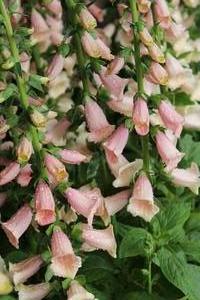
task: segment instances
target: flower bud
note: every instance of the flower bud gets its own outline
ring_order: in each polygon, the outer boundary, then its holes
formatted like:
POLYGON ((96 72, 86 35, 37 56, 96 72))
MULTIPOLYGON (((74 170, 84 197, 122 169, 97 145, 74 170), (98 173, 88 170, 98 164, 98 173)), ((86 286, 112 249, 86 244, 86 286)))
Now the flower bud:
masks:
POLYGON ((23 137, 20 142, 17 148, 17 158, 19 163, 22 164, 28 162, 33 152, 33 150, 32 143, 25 137, 23 137))
POLYGON ((84 49, 88 56, 96 58, 99 58, 101 55, 101 50, 100 50, 96 40, 92 37, 92 35, 85 31, 81 38, 81 41, 84 49))
POLYGON ((154 9, 156 18, 162 28, 166 29, 169 28, 171 20, 170 15, 169 9, 166 0, 156 0, 155 3, 154 9))
POLYGON ((3 295, 7 295, 12 292, 13 288, 9 278, 8 275, 0 271, 0 293, 1 297, 3 295))
POLYGON ((10 162, 0 173, 0 186, 3 185, 4 185, 10 182, 16 178, 20 171, 20 165, 16 162, 10 162))
POLYGON ((147 0, 138 0, 138 8, 140 12, 141 13, 142 13, 146 14, 150 9, 151 5, 151 1, 147 0))
POLYGON ((149 54, 153 60, 157 62, 158 63, 165 63, 165 57, 161 49, 154 43, 148 47, 149 54))
POLYGON ((50 12, 59 17, 60 17, 60 16, 62 13, 62 6, 60 0, 54 0, 50 1, 50 3, 48 3, 45 5, 50 12))
POLYGON ((45 127, 46 123, 46 119, 44 115, 38 111, 36 110, 34 110, 33 113, 30 114, 30 116, 31 120, 36 127, 45 127))
POLYGON ((55 157, 54 156, 47 153, 45 156, 44 161, 45 165, 50 176, 52 176, 57 183, 59 183, 65 179, 67 180, 68 178, 68 174, 63 163, 62 163, 55 157))
POLYGON ((156 84, 165 85, 169 84, 168 83, 168 74, 164 68, 159 64, 155 62, 152 62, 150 66, 150 68, 147 77, 148 80, 156 84))
POLYGON ((140 38, 143 44, 148 47, 152 45, 154 43, 153 39, 148 30, 144 27, 143 30, 139 31, 140 38))
POLYGON ((61 55, 60 54, 56 54, 53 58, 53 59, 50 64, 47 70, 47 77, 51 80, 55 79, 61 72, 63 70, 65 58, 61 55))
POLYGON ((83 8, 83 10, 82 8, 79 14, 80 21, 82 25, 85 29, 89 31, 89 30, 93 30, 97 25, 96 19, 93 16, 87 8, 83 8))
POLYGON ((146 101, 141 98, 139 98, 134 102, 133 111, 133 122, 135 125, 135 129, 138 135, 139 135, 143 136, 148 134, 149 130, 149 114, 148 107, 146 101))

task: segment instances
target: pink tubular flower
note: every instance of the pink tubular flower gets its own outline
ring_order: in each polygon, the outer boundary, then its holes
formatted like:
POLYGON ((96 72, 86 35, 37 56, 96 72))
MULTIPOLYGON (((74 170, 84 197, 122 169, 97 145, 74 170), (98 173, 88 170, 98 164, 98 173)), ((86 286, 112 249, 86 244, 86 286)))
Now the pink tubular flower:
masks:
POLYGON ((19 163, 24 163, 28 162, 33 152, 33 149, 31 141, 30 141, 24 136, 20 141, 20 142, 17 148, 17 156, 19 163))
POLYGON ((22 52, 20 55, 20 60, 22 71, 26 73, 29 73, 30 69, 30 63, 31 59, 29 55, 25 52, 22 52))
POLYGON ((71 207, 75 212, 84 216, 88 221, 88 223, 91 227, 93 220, 94 216, 97 212, 101 204, 101 200, 100 197, 96 197, 96 195, 93 196, 95 197, 88 197, 86 193, 86 196, 80 189, 80 191, 76 189, 72 188, 68 188, 66 192, 65 193, 65 197, 66 195, 68 201, 71 206, 71 207))
POLYGON ((49 293, 51 289, 50 284, 45 282, 46 283, 42 283, 31 285, 26 285, 20 284, 16 289, 18 292, 18 299, 21 300, 41 300, 46 297, 49 293))
POLYGON ((54 182, 59 183, 65 179, 68 179, 68 174, 65 168, 65 167, 62 162, 52 155, 48 154, 45 154, 44 162, 48 172, 52 178, 56 181, 54 182))
POLYGON ((65 150, 60 150, 59 153, 61 159, 64 163, 73 164, 79 164, 87 160, 87 157, 79 152, 75 150, 63 149, 65 150))
POLYGON ((125 94, 122 99, 121 101, 113 100, 108 101, 107 104, 111 110, 118 112, 126 116, 130 117, 132 116, 133 106, 133 96, 131 95, 127 95, 125 94))
POLYGON ((16 180, 19 185, 23 187, 28 186, 32 178, 32 174, 33 172, 31 166, 31 164, 27 164, 26 166, 22 167, 16 180))
POLYGON ((61 6, 60 0, 51 0, 53 1, 49 1, 51 2, 45 5, 49 11, 56 15, 56 16, 60 16, 62 13, 62 4, 61 6))
POLYGON ((97 44, 99 49, 101 58, 102 58, 109 61, 113 59, 114 59, 114 57, 111 53, 111 51, 109 47, 99 38, 97 38, 96 41, 97 44))
POLYGON ((184 122, 184 118, 179 114, 176 111, 172 104, 166 101, 161 101, 160 105, 159 106, 159 114, 164 124, 167 128, 171 129, 176 136, 176 137, 180 137, 180 133, 181 134, 184 122))
POLYGON ((149 130, 149 122, 150 122, 149 118, 149 114, 148 107, 146 101, 141 98, 139 98, 134 102, 133 111, 133 121, 135 125, 135 129, 138 135, 144 136, 148 134, 149 130))
POLYGON ((103 111, 99 105, 94 101, 90 99, 86 104, 85 107, 85 115, 90 133, 89 132, 88 140, 97 143, 102 141, 106 139, 113 132, 114 128, 114 126, 109 124, 103 111))
POLYGON ((150 222, 153 217, 159 212, 159 207, 158 207, 154 204, 153 193, 152 187, 150 182, 146 175, 140 175, 136 181, 135 185, 134 186, 132 197, 130 199, 128 207, 127 206, 127 211, 131 213, 134 216, 139 216, 145 220, 146 222, 150 222))
POLYGON ((56 217, 55 216, 55 204, 53 196, 51 191, 47 183, 41 180, 40 180, 36 188, 34 200, 35 200, 35 206, 36 214, 35 219, 40 226, 44 226, 52 223, 55 222, 56 217))
POLYGON ((48 32, 49 30, 49 28, 46 22, 40 13, 35 9, 32 10, 31 19, 31 24, 34 30, 34 32, 39 33, 44 32, 48 32))
POLYGON ((178 24, 174 22, 171 22, 170 26, 165 32, 167 40, 171 42, 175 42, 177 39, 181 38, 185 31, 185 28, 183 24, 178 24))
POLYGON ((67 291, 68 300, 95 300, 95 296, 87 291, 83 286, 81 286, 79 282, 74 280, 75 281, 72 281, 68 290, 67 291))
POLYGON ((170 16, 170 14, 167 2, 165 1, 167 0, 156 0, 155 3, 154 9, 155 11, 155 15, 157 20, 162 28, 166 29, 169 28, 171 19, 170 16))
POLYGON ((20 171, 20 165, 16 162, 10 162, 12 163, 8 163, 10 164, 4 168, 0 173, 0 186, 3 185, 4 185, 10 182, 14 179, 16 178, 20 171))
POLYGON ((150 66, 149 71, 147 77, 148 80, 156 84, 165 85, 167 85, 168 81, 168 74, 164 68, 158 63, 154 62, 152 62, 150 66))
POLYGON ((166 171, 170 171, 176 167, 183 157, 184 155, 184 153, 179 152, 173 144, 164 133, 159 131, 156 135, 156 145, 158 152, 161 157, 162 161, 165 163, 166 167, 166 171))
POLYGON ((102 22, 104 18, 104 11, 94 3, 92 3, 88 8, 89 10, 96 19, 98 22, 102 22))
POLYGON ((198 195, 199 191, 200 183, 200 174, 199 169, 196 163, 192 163, 190 168, 185 169, 181 169, 175 168, 177 169, 172 170, 171 174, 170 174, 172 178, 172 182, 177 186, 180 186, 189 188, 194 194, 198 195))
POLYGON ((154 42, 152 37, 147 29, 147 28, 144 27, 143 30, 142 30, 139 32, 140 38, 143 44, 148 47, 152 45, 154 42))
POLYGON ((113 230, 113 226, 111 225, 105 229, 101 229, 101 230, 86 228, 88 229, 83 229, 82 236, 84 242, 82 246, 82 250, 85 251, 92 251, 98 249, 100 249, 108 252, 112 257, 116 258, 116 252, 117 246, 113 230))
POLYGON ((40 256, 41 255, 38 255, 24 260, 20 262, 15 264, 9 263, 9 272, 14 283, 16 285, 23 283, 29 278, 38 272, 38 271, 42 265, 43 261, 40 256))
POLYGON ((82 45, 84 49, 88 56, 92 57, 97 58, 101 56, 101 51, 98 45, 96 40, 92 37, 92 35, 85 31, 81 38, 82 45))
POLYGON ((81 258, 75 255, 70 241, 66 234, 65 234, 60 230, 56 230, 55 232, 54 230, 51 240, 51 246, 52 256, 51 263, 50 267, 55 276, 64 277, 74 279, 78 270, 81 266, 81 258))
POLYGON ((83 10, 82 8, 79 14, 80 21, 82 25, 86 30, 90 30, 94 29, 97 25, 96 19, 93 16, 87 8, 83 8, 83 10))
POLYGON ((118 127, 109 138, 105 141, 103 145, 105 149, 111 153, 114 159, 120 155, 123 151, 128 141, 129 132, 127 128, 123 125, 122 125, 118 127))
POLYGON ((102 83, 108 91, 109 92, 111 97, 116 100, 121 101, 123 97, 124 90, 128 82, 128 79, 124 79, 119 77, 119 76, 114 74, 108 75, 106 74, 106 70, 103 69, 100 73, 100 78, 102 83))
POLYGON ((60 54, 56 54, 53 58, 53 59, 50 64, 47 70, 47 76, 49 79, 50 80, 54 80, 61 72, 63 70, 65 58, 60 54))
POLYGON ((105 206, 110 217, 111 216, 115 214, 121 210, 128 203, 128 199, 129 199, 131 193, 129 189, 127 190, 125 190, 111 196, 104 198, 105 204, 105 206))
POLYGON ((125 61, 123 57, 115 57, 109 65, 108 65, 106 73, 108 75, 118 74, 119 71, 123 68, 124 64, 125 61))
POLYGON ((151 1, 147 0, 139 0, 138 3, 138 8, 140 12, 145 14, 149 12, 148 11, 150 10, 151 5, 151 1))
POLYGON ((10 243, 16 248, 18 249, 19 247, 19 239, 27 229, 29 226, 31 222, 32 218, 32 211, 30 207, 26 204, 20 208, 8 221, 2 223, 2 228, 6 234, 8 238, 10 243))
POLYGON ((170 54, 167 54, 166 58, 166 62, 165 67, 170 77, 174 77, 179 76, 179 75, 184 73, 184 69, 180 62, 180 61, 170 54))
POLYGON ((163 63, 161 64, 165 63, 165 57, 161 49, 154 43, 148 47, 148 51, 151 58, 158 63, 163 63))
POLYGON ((143 161, 141 159, 137 159, 133 162, 129 162, 123 155, 118 155, 120 156, 116 159, 118 160, 113 160, 113 156, 109 153, 111 152, 105 150, 106 158, 106 160, 110 169, 112 173, 115 177, 116 178, 113 182, 113 186, 116 187, 120 187, 129 186, 131 182, 134 178, 138 171, 141 169, 143 165, 143 161))

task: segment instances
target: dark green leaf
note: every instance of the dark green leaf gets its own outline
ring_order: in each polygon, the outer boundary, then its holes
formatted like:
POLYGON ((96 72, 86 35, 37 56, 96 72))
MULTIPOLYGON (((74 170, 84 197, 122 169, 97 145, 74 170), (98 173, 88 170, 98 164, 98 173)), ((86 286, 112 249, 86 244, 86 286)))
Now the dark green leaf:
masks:
POLYGON ((192 137, 191 135, 187 134, 182 138, 180 140, 180 147, 183 153, 184 151, 185 155, 184 159, 187 160, 188 163, 195 162, 200 165, 200 154, 199 156, 200 150, 200 142, 195 142, 192 137))

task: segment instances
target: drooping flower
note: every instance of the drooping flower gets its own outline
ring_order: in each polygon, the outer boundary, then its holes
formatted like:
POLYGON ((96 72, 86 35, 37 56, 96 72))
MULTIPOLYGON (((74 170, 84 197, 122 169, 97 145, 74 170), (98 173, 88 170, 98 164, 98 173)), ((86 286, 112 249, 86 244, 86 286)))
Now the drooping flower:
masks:
POLYGON ((169 28, 171 20, 169 9, 166 0, 156 0, 155 3, 154 9, 156 18, 162 28, 165 28, 163 29, 169 28))
POLYGON ((67 291, 68 300, 95 300, 95 296, 87 291, 78 281, 74 280, 73 280, 70 285, 69 289, 67 291))
POLYGON ((160 105, 159 106, 159 114, 164 124, 167 128, 171 129, 176 136, 176 137, 180 137, 180 133, 181 134, 184 122, 184 118, 178 113, 176 111, 172 104, 166 101, 161 101, 160 105))
POLYGON ((47 70, 47 76, 49 79, 50 80, 54 80, 61 72, 63 70, 65 58, 60 54, 56 54, 53 58, 53 59, 50 64, 47 70))
POLYGON ((83 10, 82 8, 79 14, 80 21, 82 25, 86 30, 90 30, 94 29, 97 25, 96 19, 93 16, 87 8, 83 8, 83 10))
POLYGON ((30 285, 25 285, 21 284, 17 286, 16 290, 18 291, 18 299, 21 300, 41 300, 46 297, 49 293, 51 289, 51 287, 49 283, 45 282, 45 283, 34 284, 30 285))
POLYGON ((31 164, 26 164, 25 166, 21 168, 19 174, 16 179, 17 183, 21 186, 23 187, 28 186, 32 178, 32 174, 33 172, 31 166, 31 164))
POLYGON ((82 246, 82 250, 85 251, 92 251, 96 249, 100 249, 108 252, 112 257, 116 258, 116 252, 117 246, 113 230, 113 225, 108 225, 110 226, 105 229, 99 229, 101 230, 89 228, 83 229, 82 236, 84 242, 82 246))
POLYGON ((32 211, 30 207, 26 204, 20 208, 8 221, 4 222, 1 224, 2 228, 6 234, 8 238, 10 243, 16 248, 18 249, 19 247, 19 239, 27 229, 29 226, 31 222, 32 218, 32 211))
POLYGON ((17 148, 17 156, 19 163, 24 163, 28 162, 33 152, 33 149, 31 141, 24 136, 21 140, 17 148))
POLYGON ((170 174, 172 178, 172 181, 175 185, 189 188, 194 194, 198 195, 199 191, 200 183, 200 174, 199 169, 196 163, 192 163, 190 168, 184 169, 178 169, 180 168, 173 169, 171 173, 170 174))
POLYGON ((134 102, 133 111, 133 121, 135 125, 135 129, 138 135, 139 135, 143 136, 148 134, 149 130, 149 113, 147 104, 145 100, 141 98, 139 98, 134 102))
POLYGON ((100 142, 104 140, 109 136, 110 136, 114 129, 114 126, 109 124, 103 111, 99 105, 94 101, 90 100, 86 103, 85 108, 85 116, 87 121, 87 125, 89 129, 90 132, 88 137, 89 141, 92 141, 96 143, 100 142))
POLYGON ((156 135, 156 145, 158 152, 161 157, 162 161, 165 163, 166 167, 166 171, 170 171, 175 168, 176 168, 179 162, 180 162, 184 155, 184 153, 179 152, 174 145, 164 133, 159 131, 156 135))
POLYGON ((139 0, 138 3, 138 8, 140 12, 144 14, 148 13, 148 12, 150 9, 151 5, 151 1, 149 0, 139 0))
POLYGON ((14 282, 15 285, 26 282, 28 279, 29 278, 38 272, 38 271, 42 265, 43 261, 40 256, 41 255, 37 255, 14 264, 10 263, 9 264, 9 272, 13 282, 14 282))
POLYGON ((64 277, 74 279, 75 276, 81 266, 81 258, 75 255, 70 241, 66 234, 63 234, 65 233, 58 229, 53 232, 53 234, 51 240, 51 246, 52 256, 51 263, 50 267, 55 276, 64 277))
POLYGON ((123 151, 128 141, 129 132, 127 128, 123 125, 121 125, 115 130, 109 138, 105 141, 103 145, 107 152, 108 150, 113 157, 113 159, 114 159, 120 155, 123 151))
POLYGON ((79 151, 67 149, 62 149, 64 150, 60 150, 59 153, 61 159, 64 163, 73 164, 79 164, 85 161, 86 161, 87 157, 79 152, 79 151))
POLYGON ((147 77, 148 80, 156 84, 165 85, 167 85, 168 81, 168 74, 164 68, 158 63, 156 62, 152 62, 150 66, 149 71, 147 77))
POLYGON ((20 171, 20 165, 16 162, 12 162, 8 164, 9 165, 5 167, 0 173, 0 186, 3 185, 4 185, 10 182, 16 178, 20 171))
POLYGON ((41 180, 40 180, 36 188, 34 200, 35 200, 35 206, 36 214, 35 219, 41 227, 52 223, 55 222, 56 217, 55 216, 55 204, 53 195, 47 183, 41 180))
POLYGON ((121 69, 123 68, 125 61, 123 57, 115 57, 107 67, 107 69, 106 74, 109 75, 114 74, 118 74, 121 69))
POLYGON ((154 203, 153 192, 152 186, 147 176, 142 174, 138 178, 135 183, 132 196, 131 196, 127 210, 129 212, 134 216, 139 216, 145 220, 145 221, 150 222, 153 217, 159 212, 159 207, 154 203))
POLYGON ((110 217, 111 216, 115 214, 121 210, 128 202, 129 197, 131 193, 132 192, 128 189, 129 190, 125 190, 111 196, 109 196, 105 198, 104 199, 106 209, 110 217))
POLYGON ((161 64, 165 63, 165 57, 161 49, 154 43, 148 47, 148 51, 151 58, 158 63, 162 63, 161 64))
POLYGON ((87 55, 91 57, 98 58, 101 56, 101 51, 97 43, 96 39, 93 38, 92 35, 85 31, 81 38, 81 40, 84 50, 87 54, 87 55))
POLYGON ((45 155, 44 162, 48 172, 50 176, 51 176, 55 183, 59 183, 64 180, 67 180, 68 178, 68 174, 63 163, 54 156, 50 154, 46 153, 45 155))
POLYGON ((62 146, 66 144, 66 136, 67 130, 70 126, 71 124, 68 120, 67 118, 63 118, 58 121, 56 120, 55 124, 54 124, 48 128, 47 127, 47 131, 45 135, 44 143, 48 143, 47 144, 51 143, 56 146, 62 146))

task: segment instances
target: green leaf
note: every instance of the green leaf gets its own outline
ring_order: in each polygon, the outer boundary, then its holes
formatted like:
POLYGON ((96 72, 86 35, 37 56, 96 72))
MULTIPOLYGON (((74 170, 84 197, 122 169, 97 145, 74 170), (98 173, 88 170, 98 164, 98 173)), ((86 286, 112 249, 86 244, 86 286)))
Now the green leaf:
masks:
POLYGON ((176 240, 176 241, 180 239, 184 236, 184 233, 183 226, 189 217, 190 213, 191 205, 188 203, 170 202, 167 206, 162 208, 159 213, 154 218, 151 223, 153 230, 153 235, 157 240, 158 244, 163 245, 167 243, 172 240, 176 240))
POLYGON ((5 101, 11 97, 11 96, 15 96, 17 93, 17 89, 16 85, 13 84, 9 84, 4 91, 0 92, 0 103, 1 103, 5 101))
POLYGON ((41 91, 42 92, 43 92, 43 88, 41 82, 36 76, 32 75, 31 77, 30 75, 29 81, 29 85, 37 90, 41 91))
POLYGON ((184 159, 189 163, 194 162, 196 162, 199 166, 200 164, 200 154, 199 156, 200 150, 200 142, 195 142, 192 137, 191 135, 187 134, 182 138, 180 140, 180 147, 181 151, 185 153, 184 159))
POLYGON ((58 48, 58 52, 64 57, 65 57, 69 54, 70 50, 70 48, 68 44, 64 43, 62 43, 58 48))
POLYGON ((159 296, 160 295, 154 294, 150 295, 145 292, 131 292, 127 294, 126 294, 123 299, 124 300, 163 300, 165 299, 159 296))
POLYGON ((48 282, 52 279, 53 275, 54 275, 51 269, 50 270, 50 266, 48 266, 46 270, 45 277, 45 281, 48 282))
POLYGON ((196 261, 196 262, 200 263, 200 241, 198 240, 193 241, 189 240, 187 240, 181 243, 181 248, 184 252, 189 258, 190 262, 192 259, 192 261, 196 261))
POLYGON ((176 253, 172 252, 168 249, 162 248, 162 249, 158 251, 157 255, 160 265, 162 272, 167 279, 169 281, 179 289, 191 300, 199 300, 200 290, 199 286, 200 278, 200 268, 199 266, 195 266, 191 264, 187 264, 183 257, 176 253))
POLYGON ((194 212, 192 213, 191 213, 190 217, 186 223, 185 226, 185 228, 187 232, 194 231, 200 231, 200 213, 198 212, 194 212))
POLYGON ((147 252, 152 241, 152 237, 150 233, 148 233, 145 229, 141 228, 132 228, 131 230, 127 232, 122 241, 119 250, 119 257, 122 258, 129 257, 133 257, 138 255, 145 256, 147 255, 147 252))
POLYGON ((5 296, 0 296, 0 300, 16 300, 16 298, 12 296, 7 295, 5 296))

